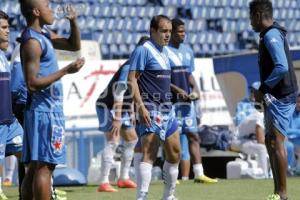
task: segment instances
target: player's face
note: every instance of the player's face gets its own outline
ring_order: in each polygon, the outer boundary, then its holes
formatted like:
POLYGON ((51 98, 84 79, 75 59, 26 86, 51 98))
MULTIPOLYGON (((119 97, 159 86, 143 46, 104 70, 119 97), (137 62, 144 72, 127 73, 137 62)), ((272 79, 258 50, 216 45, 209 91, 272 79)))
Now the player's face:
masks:
POLYGON ((38 8, 40 12, 40 17, 43 22, 41 23, 45 24, 50 25, 52 24, 54 20, 54 16, 53 12, 51 8, 48 0, 41 0, 39 3, 38 8))
POLYGON ((6 51, 8 47, 9 43, 9 27, 8 20, 4 19, 0 19, 0 49, 6 51))
POLYGON ((184 42, 185 36, 186 31, 185 33, 185 26, 183 25, 181 25, 177 27, 176 31, 172 32, 172 37, 174 40, 175 41, 179 43, 180 43, 184 42))
POLYGON ((255 32, 260 32, 261 28, 260 23, 260 14, 258 13, 251 13, 250 11, 250 21, 252 28, 255 32))
POLYGON ((161 19, 159 23, 158 29, 156 30, 152 29, 151 36, 152 39, 160 46, 164 46, 168 45, 168 44, 170 40, 172 29, 172 25, 170 21, 166 19, 161 19))

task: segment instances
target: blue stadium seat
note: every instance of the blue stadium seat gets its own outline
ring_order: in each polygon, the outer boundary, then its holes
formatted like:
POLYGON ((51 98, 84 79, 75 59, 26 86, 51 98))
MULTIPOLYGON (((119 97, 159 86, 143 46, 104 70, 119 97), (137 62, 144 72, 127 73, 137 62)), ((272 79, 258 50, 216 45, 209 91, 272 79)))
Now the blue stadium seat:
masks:
POLYGON ((194 44, 197 43, 198 40, 197 35, 198 37, 197 33, 195 33, 189 32, 191 33, 188 32, 186 40, 186 42, 190 44, 194 44))
POLYGON ((109 58, 110 51, 108 45, 106 44, 100 44, 100 46, 101 54, 102 58, 107 59, 109 58))

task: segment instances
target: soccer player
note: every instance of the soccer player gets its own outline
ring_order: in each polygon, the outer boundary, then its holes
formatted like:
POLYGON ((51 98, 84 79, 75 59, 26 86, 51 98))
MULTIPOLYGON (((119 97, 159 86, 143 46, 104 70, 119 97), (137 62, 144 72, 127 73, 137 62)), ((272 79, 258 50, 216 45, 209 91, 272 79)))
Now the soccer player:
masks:
MULTIPOLYGON (((10 65, 11 65, 11 85, 12 105, 12 109, 13 113, 20 123, 23 128, 24 114, 27 98, 27 90, 22 68, 20 56, 20 37, 19 37, 16 39, 18 43, 12 53, 10 65)), ((3 182, 3 186, 8 186, 12 184, 11 182, 16 161, 13 155, 6 157, 6 169, 5 178, 3 182)), ((65 200, 66 192, 58 189, 54 188, 52 183, 52 200, 65 200)), ((18 165, 19 187, 21 192, 21 186, 23 179, 25 175, 25 169, 23 163, 19 162, 18 165)))
MULTIPOLYGON (((15 155, 20 158, 22 149, 23 134, 23 130, 17 119, 14 116, 12 112, 12 108, 10 88, 11 75, 10 72, 10 67, 4 53, 7 50, 9 42, 9 24, 8 22, 9 18, 7 14, 0 10, 0 90, 1 94, 0 103, 0 144, 1 148, 0 155, 0 173, 2 176, 3 166, 3 162, 5 155, 15 155)), ((1 185, 2 181, 0 176, 0 200, 6 200, 7 198, 3 193, 1 185)))
POLYGON ((131 55, 129 60, 130 70, 128 78, 132 88, 135 105, 137 106, 140 136, 141 136, 142 149, 143 157, 139 167, 140 185, 137 192, 137 199, 142 200, 147 199, 148 190, 151 180, 151 172, 153 164, 156 159, 157 152, 162 140, 166 156, 166 159, 163 166, 165 187, 164 188, 163 200, 172 200, 176 199, 174 195, 178 173, 178 166, 180 154, 180 149, 179 134, 177 130, 177 123, 172 111, 170 86, 171 82, 171 70, 169 61, 165 47, 168 43, 170 39, 172 28, 171 20, 167 16, 161 15, 153 17, 150 23, 150 41, 145 42, 143 45, 137 47, 131 55))
POLYGON ((274 186, 274 194, 270 195, 267 199, 279 200, 283 200, 287 199, 287 185, 286 181, 287 163, 287 157, 284 144, 291 119, 295 108, 297 93, 297 82, 289 50, 289 46, 286 37, 286 30, 273 20, 273 12, 272 3, 268 0, 254 0, 249 3, 250 11, 250 19, 253 30, 260 33, 259 56, 259 64, 261 85, 258 92, 256 94, 256 100, 264 104, 265 129, 266 133, 266 144, 273 174, 274 186))
MULTIPOLYGON (((182 153, 183 159, 187 159, 189 153, 190 153, 193 166, 194 178, 195 182, 208 183, 216 183, 217 179, 212 179, 204 175, 204 172, 202 164, 200 151, 198 130, 195 106, 193 100, 199 99, 200 93, 195 80, 192 74, 194 70, 194 59, 193 52, 190 47, 183 43, 185 38, 185 29, 184 22, 178 18, 172 19, 172 33, 170 43, 166 48, 170 61, 172 73, 171 78, 171 86, 173 93, 173 99, 176 116, 179 124, 180 124, 182 145, 187 144, 184 143, 185 135, 188 139, 188 147, 181 146, 182 152, 185 148, 187 153, 182 153)), ((188 174, 182 174, 185 176, 184 179, 188 178, 188 174)))
POLYGON ((27 200, 32 199, 49 200, 51 196, 51 177, 56 165, 61 164, 65 162, 65 150, 64 139, 65 135, 64 128, 64 121, 62 95, 62 85, 60 79, 65 75, 78 72, 84 64, 84 59, 80 58, 61 69, 58 69, 58 65, 55 53, 54 48, 73 51, 80 50, 80 32, 76 20, 76 13, 72 7, 68 7, 69 14, 67 17, 70 23, 71 34, 69 38, 62 38, 55 34, 43 33, 42 28, 47 25, 51 25, 54 21, 53 12, 50 7, 48 0, 20 0, 21 7, 21 11, 27 22, 27 26, 21 36, 21 46, 20 50, 22 66, 24 70, 24 75, 27 86, 28 92, 24 123, 25 129, 22 156, 22 161, 29 164, 27 173, 23 181, 22 188, 22 199, 27 200))
POLYGON ((132 118, 131 118, 134 114, 132 103, 132 98, 127 87, 127 80, 129 68, 128 61, 126 61, 115 74, 104 91, 100 95, 96 103, 96 109, 99 122, 99 130, 105 132, 106 140, 107 142, 102 154, 101 167, 101 175, 100 184, 98 188, 98 192, 116 192, 118 191, 109 184, 109 174, 117 147, 119 143, 120 135, 124 140, 124 150, 121 156, 121 172, 120 177, 117 183, 118 187, 123 188, 136 188, 136 183, 129 179, 129 171, 134 152, 134 148, 137 142, 137 137, 133 123, 132 118))

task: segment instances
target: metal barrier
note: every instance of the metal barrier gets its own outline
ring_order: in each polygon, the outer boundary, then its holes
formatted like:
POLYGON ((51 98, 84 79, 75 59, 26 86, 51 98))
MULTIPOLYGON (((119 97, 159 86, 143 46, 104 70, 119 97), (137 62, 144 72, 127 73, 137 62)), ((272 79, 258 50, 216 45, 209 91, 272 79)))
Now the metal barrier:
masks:
POLYGON ((75 127, 66 129, 66 135, 65 142, 67 146, 67 158, 66 165, 73 168, 77 169, 82 172, 85 177, 87 177, 88 169, 91 158, 95 157, 97 153, 103 149, 105 145, 105 138, 104 134, 94 127, 90 128, 80 128, 75 127))

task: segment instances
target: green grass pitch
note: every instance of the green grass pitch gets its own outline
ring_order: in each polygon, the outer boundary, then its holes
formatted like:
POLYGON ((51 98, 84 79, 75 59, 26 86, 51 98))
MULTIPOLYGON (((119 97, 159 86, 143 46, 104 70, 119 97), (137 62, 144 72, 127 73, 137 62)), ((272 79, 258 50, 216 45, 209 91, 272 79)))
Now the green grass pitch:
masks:
MULTIPOLYGON (((176 192, 176 196, 181 200, 264 200, 268 194, 271 194, 273 189, 273 180, 258 180, 240 179, 238 180, 221 180, 216 184, 197 184, 192 181, 181 181, 179 185, 177 185, 176 192)), ((121 189, 116 193, 101 193, 97 192, 97 185, 88 185, 90 186, 66 187, 60 187, 58 188, 68 192, 67 194, 68 200, 135 200, 135 189, 121 189)), ((289 199, 294 200, 300 200, 300 177, 288 178, 288 185, 289 199)), ((163 192, 163 183, 159 181, 151 184, 148 200, 160 200, 163 192)), ((3 187, 3 190, 10 200, 17 200, 18 196, 17 187, 3 187)))

